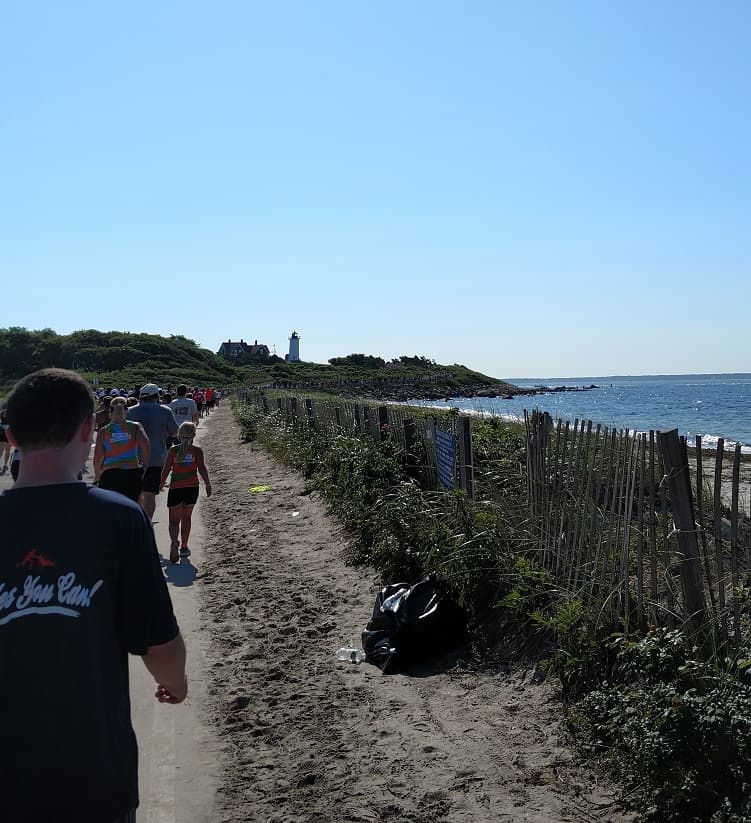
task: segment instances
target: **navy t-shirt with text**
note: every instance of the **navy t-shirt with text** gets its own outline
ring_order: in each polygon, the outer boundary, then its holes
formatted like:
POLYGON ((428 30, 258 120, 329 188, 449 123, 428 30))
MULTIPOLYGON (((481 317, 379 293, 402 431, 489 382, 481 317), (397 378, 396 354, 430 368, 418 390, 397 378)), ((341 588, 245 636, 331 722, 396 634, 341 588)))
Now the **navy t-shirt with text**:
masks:
POLYGON ((0 495, 0 809, 0 818, 15 823, 73 823, 107 823, 126 813, 138 804, 137 749, 130 715, 128 653, 143 655, 149 647, 173 640, 178 632, 151 525, 139 506, 120 495, 79 483, 12 489, 0 495))

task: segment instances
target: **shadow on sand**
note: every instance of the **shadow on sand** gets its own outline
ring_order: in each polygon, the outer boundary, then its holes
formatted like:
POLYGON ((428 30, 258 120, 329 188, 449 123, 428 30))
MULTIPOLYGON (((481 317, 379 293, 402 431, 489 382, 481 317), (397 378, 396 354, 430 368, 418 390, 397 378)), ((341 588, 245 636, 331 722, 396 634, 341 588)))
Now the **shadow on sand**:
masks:
POLYGON ((415 678, 427 678, 439 675, 454 670, 466 669, 473 657, 471 645, 467 643, 441 655, 399 665, 392 669, 388 668, 384 675, 399 674, 403 676, 415 678))
POLYGON ((192 585, 196 579, 197 575, 197 568, 191 563, 189 558, 183 558, 177 565, 164 558, 161 558, 161 565, 165 572, 166 578, 169 584, 178 587, 187 587, 192 585))

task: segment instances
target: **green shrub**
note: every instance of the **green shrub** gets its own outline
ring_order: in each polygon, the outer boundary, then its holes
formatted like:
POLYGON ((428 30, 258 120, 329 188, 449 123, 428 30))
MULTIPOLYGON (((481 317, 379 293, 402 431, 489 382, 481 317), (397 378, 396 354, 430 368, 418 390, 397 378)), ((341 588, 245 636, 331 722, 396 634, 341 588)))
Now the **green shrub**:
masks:
POLYGON ((697 658, 697 648, 678 630, 658 630, 634 642, 619 637, 610 644, 616 653, 609 680, 592 691, 572 709, 571 719, 579 735, 597 753, 604 756, 615 769, 631 802, 650 820, 739 822, 751 819, 751 688, 735 676, 697 658))
POLYGON ((256 440, 258 432, 258 423, 260 418, 260 414, 257 409, 249 404, 235 404, 235 411, 236 418, 240 427, 244 442, 252 442, 256 440))
POLYGON ((514 532, 511 518, 501 518, 487 506, 471 504, 463 492, 433 492, 422 489, 405 471, 406 457, 396 437, 377 441, 367 436, 362 437, 321 433, 311 430, 305 422, 287 420, 277 412, 264 416, 253 404, 237 403, 236 414, 245 440, 256 439, 273 453, 302 472, 314 488, 318 489, 345 526, 357 535, 352 560, 372 565, 380 571, 385 582, 413 581, 429 571, 436 571, 456 596, 471 612, 476 613, 494 604, 508 582, 514 532))

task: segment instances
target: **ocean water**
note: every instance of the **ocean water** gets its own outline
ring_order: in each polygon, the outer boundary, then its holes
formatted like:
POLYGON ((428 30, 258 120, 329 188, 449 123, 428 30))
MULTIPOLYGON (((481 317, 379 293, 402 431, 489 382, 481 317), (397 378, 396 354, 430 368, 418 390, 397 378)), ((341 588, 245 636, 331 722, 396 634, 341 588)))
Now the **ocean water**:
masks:
POLYGON ((594 384, 599 387, 588 391, 553 393, 519 397, 509 400, 486 398, 455 398, 446 402, 414 401, 416 405, 456 407, 467 413, 500 415, 508 418, 523 419, 523 411, 537 409, 547 411, 556 419, 573 421, 578 418, 618 429, 626 428, 640 432, 652 430, 666 431, 675 428, 691 442, 696 435, 701 435, 703 447, 715 448, 719 437, 725 438, 725 449, 734 448, 735 442, 742 443, 742 452, 751 453, 751 374, 719 374, 624 377, 620 376, 604 377, 509 379, 512 384, 527 388, 543 385, 552 388, 557 386, 580 387, 594 384))

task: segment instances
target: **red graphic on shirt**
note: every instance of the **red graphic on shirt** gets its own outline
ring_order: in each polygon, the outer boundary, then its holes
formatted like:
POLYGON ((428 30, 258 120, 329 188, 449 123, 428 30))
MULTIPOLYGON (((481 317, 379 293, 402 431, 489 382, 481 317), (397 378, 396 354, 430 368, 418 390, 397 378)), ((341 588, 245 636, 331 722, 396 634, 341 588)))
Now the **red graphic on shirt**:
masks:
POLYGON ((37 567, 43 569, 56 566, 56 562, 37 552, 36 549, 31 549, 26 555, 20 563, 16 564, 16 568, 25 568, 29 571, 33 571, 37 567))

